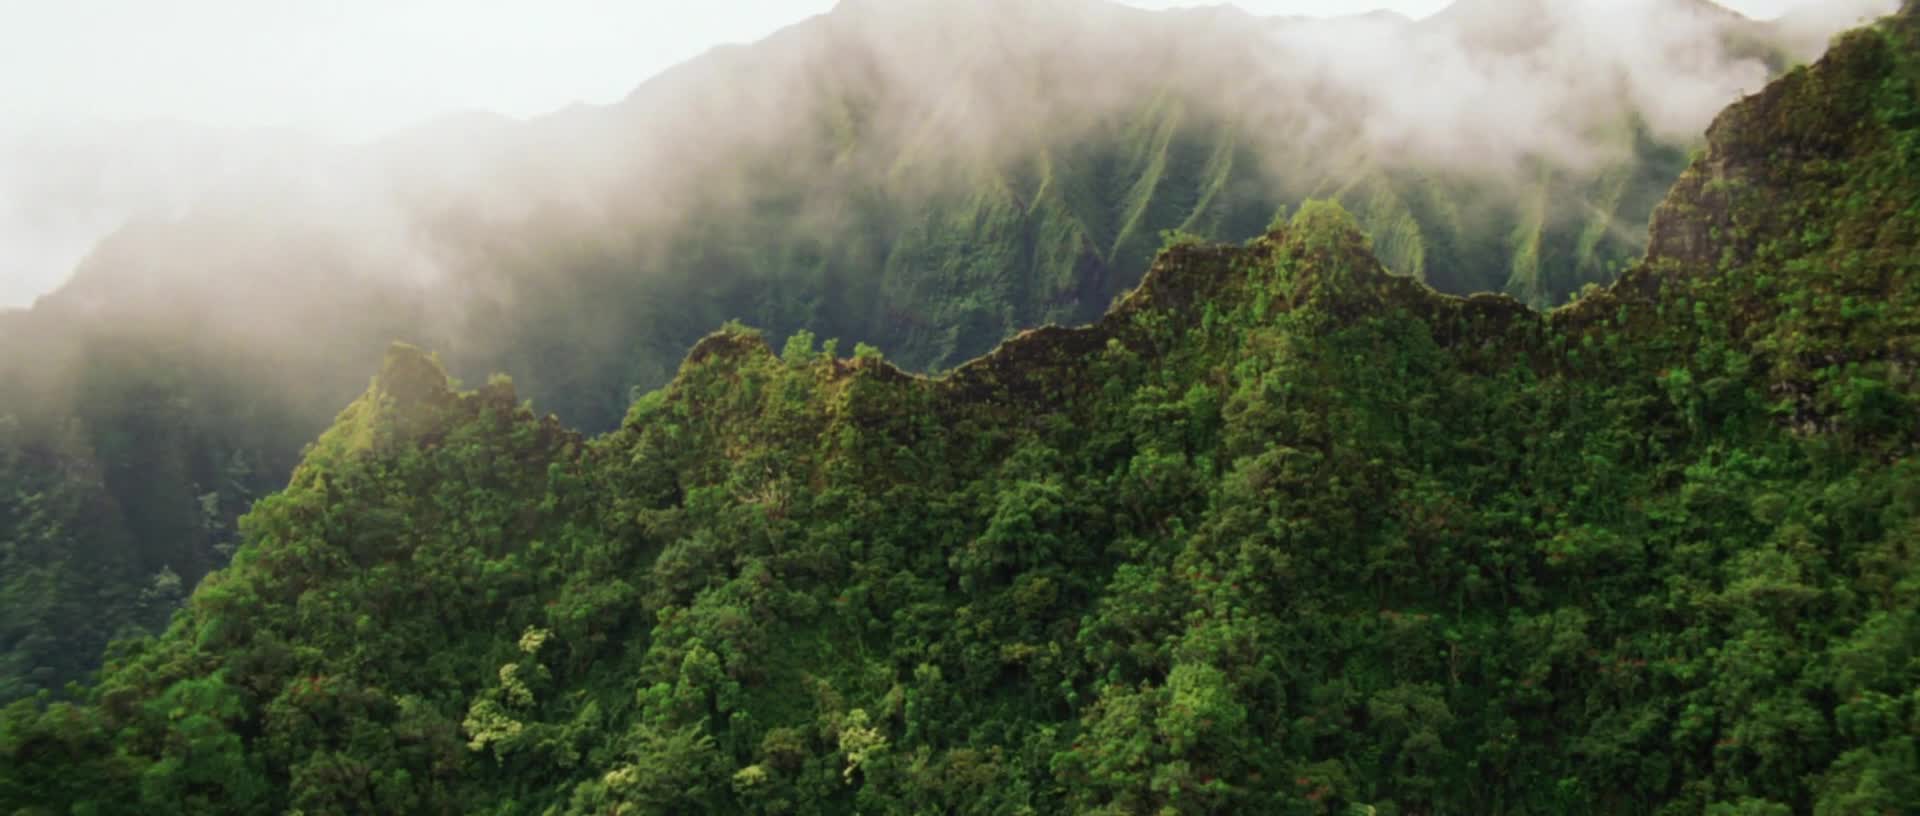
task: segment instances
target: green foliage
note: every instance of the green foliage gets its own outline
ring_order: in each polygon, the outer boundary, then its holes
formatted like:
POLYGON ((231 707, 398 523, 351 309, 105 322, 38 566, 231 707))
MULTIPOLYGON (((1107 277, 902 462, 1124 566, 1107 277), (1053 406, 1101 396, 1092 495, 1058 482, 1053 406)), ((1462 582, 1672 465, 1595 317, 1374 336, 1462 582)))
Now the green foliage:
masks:
POLYGON ((1585 283, 1606 283, 1643 249, 1649 213, 1683 165, 1683 149, 1625 121, 1607 136, 1610 160, 1582 168, 1530 167, 1517 179, 1357 150, 1333 129, 1317 137, 1228 106, 1195 103, 1246 80, 1236 56, 1265 34, 1171 15, 1138 30, 1092 25, 1068 40, 991 59, 1006 75, 990 128, 947 121, 974 107, 962 88, 915 88, 843 66, 887 56, 855 50, 827 17, 752 52, 788 68, 739 76, 719 53, 685 68, 686 88, 760 89, 744 97, 779 101, 771 111, 709 106, 713 92, 682 90, 644 116, 624 104, 580 116, 580 144, 538 124, 521 131, 534 149, 504 151, 447 189, 429 185, 392 204, 418 246, 456 247, 428 277, 366 273, 399 265, 349 230, 314 230, 319 214, 293 207, 207 206, 176 222, 123 230, 100 249, 68 290, 28 312, 0 315, 0 398, 41 473, 68 473, 67 481, 0 474, 0 502, 38 496, 33 542, 4 573, 21 585, 0 597, 0 655, 0 701, 81 680, 114 633, 160 630, 172 605, 142 591, 165 568, 190 589, 238 546, 236 520, 255 499, 284 486, 304 447, 364 385, 363 375, 394 337, 445 351, 456 374, 515 371, 519 392, 590 433, 616 428, 634 400, 667 383, 689 347, 726 318, 745 318, 777 341, 808 331, 872 345, 908 371, 948 371, 1028 327, 1089 323, 1143 278, 1156 248, 1253 236, 1312 197, 1338 201, 1364 227, 1385 267, 1457 294, 1501 290, 1540 307, 1557 304, 1585 283), (1190 40, 1237 44, 1176 71, 1107 74, 1098 94, 1053 94, 1041 78, 1131 44, 1190 40), (592 180, 574 178, 587 143, 615 146, 624 158, 659 156, 674 172, 592 170, 592 180), (461 192, 473 178, 494 178, 527 206, 494 207, 461 192), (786 39, 815 44, 791 62, 786 39), (705 136, 669 139, 666 122, 705 136), (62 551, 90 553, 77 569, 62 551))
POLYGON ((1161 230, 1159 252, 1163 253, 1174 248, 1186 245, 1202 244, 1206 242, 1205 237, 1178 229, 1161 230))
MULTIPOLYGON (((1920 796, 1920 385, 1912 371, 1920 312, 1920 178, 1903 170, 1913 120, 1859 114, 1887 102, 1886 76, 1917 77, 1908 22, 1849 38, 1834 55, 1723 116, 1713 148, 1663 209, 1653 254, 1619 283, 1545 316, 1504 297, 1451 298, 1385 270, 1347 207, 1318 201, 1244 248, 1178 243, 1110 314, 1086 328, 1031 330, 939 378, 908 376, 863 344, 844 362, 795 331, 779 353, 738 324, 700 340, 667 386, 636 401, 619 430, 588 440, 532 414, 505 380, 461 394, 430 355, 397 345, 370 387, 309 450, 287 489, 254 505, 232 563, 201 582, 163 635, 116 646, 98 683, 66 703, 43 697, 0 709, 0 810, 28 812, 789 813, 1902 813, 1920 796)), ((89 516, 16 497, 3 523, 31 531, 89 516)), ((0 465, 30 474, 10 447, 0 465)))
POLYGON ((99 667, 99 655, 111 638, 160 630, 183 597, 204 575, 224 564, 240 541, 235 519, 257 498, 283 486, 301 444, 326 426, 342 385, 324 380, 260 390, 275 362, 249 348, 217 350, 194 343, 159 343, 129 325, 71 328, 71 368, 43 371, 49 360, 31 357, 44 341, 14 343, 0 326, 0 456, 0 702, 61 689, 99 667))

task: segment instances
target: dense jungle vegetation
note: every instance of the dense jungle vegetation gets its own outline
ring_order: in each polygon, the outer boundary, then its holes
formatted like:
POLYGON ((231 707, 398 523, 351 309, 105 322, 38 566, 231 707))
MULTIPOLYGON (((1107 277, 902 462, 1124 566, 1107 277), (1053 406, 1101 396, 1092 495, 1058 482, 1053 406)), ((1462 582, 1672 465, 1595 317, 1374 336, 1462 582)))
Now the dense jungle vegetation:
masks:
MULTIPOLYGON (((1536 307, 1558 305, 1644 255, 1649 216, 1697 144, 1651 131, 1648 112, 1626 106, 1585 139, 1580 163, 1496 147, 1441 158, 1358 145, 1365 100, 1308 57, 1277 53, 1269 37, 1312 21, 1267 21, 1217 10, 1152 14, 1092 0, 849 3, 750 47, 718 50, 644 84, 625 102, 513 124, 458 119, 382 142, 310 178, 270 179, 169 221, 135 224, 105 240, 67 285, 28 311, 0 314, 0 703, 85 679, 111 637, 157 631, 187 592, 230 557, 252 502, 284 487, 306 446, 358 392, 395 338, 442 352, 452 373, 473 380, 511 371, 520 392, 587 434, 616 429, 635 398, 667 384, 691 344, 731 318, 763 328, 777 345, 800 331, 881 347, 905 371, 947 372, 1025 328, 1093 322, 1140 280, 1166 233, 1239 242, 1310 199, 1335 200, 1355 216, 1385 266, 1455 295, 1502 290, 1536 307)), ((1428 21, 1375 21, 1380 33, 1496 61, 1551 62, 1548 45, 1515 35, 1502 3, 1470 2, 1428 21)), ((1785 69, 1778 33, 1697 0, 1673 0, 1733 52, 1785 69)), ((1603 53, 1587 51, 1585 74, 1607 74, 1603 53)))
MULTIPOLYGON (((13 704, 0 715, 0 809, 24 813, 1425 813, 1901 814, 1920 804, 1920 25, 1912 0, 1901 16, 1843 37, 1825 57, 1728 110, 1655 218, 1651 251, 1617 283, 1544 315, 1506 296, 1451 297, 1383 267, 1358 219, 1337 203, 1313 201, 1244 247, 1177 241, 1104 317, 1085 328, 1032 330, 939 377, 906 373, 865 343, 851 351, 795 331, 775 351, 758 332, 734 324, 694 345, 670 383, 636 400, 616 431, 586 437, 532 411, 504 376, 461 391, 429 353, 395 345, 370 388, 307 451, 287 489, 259 500, 240 522, 232 565, 208 575, 161 635, 117 643, 97 684, 13 704)), ((0 521, 15 530, 109 521, 79 491, 65 504, 11 503, 0 521)))

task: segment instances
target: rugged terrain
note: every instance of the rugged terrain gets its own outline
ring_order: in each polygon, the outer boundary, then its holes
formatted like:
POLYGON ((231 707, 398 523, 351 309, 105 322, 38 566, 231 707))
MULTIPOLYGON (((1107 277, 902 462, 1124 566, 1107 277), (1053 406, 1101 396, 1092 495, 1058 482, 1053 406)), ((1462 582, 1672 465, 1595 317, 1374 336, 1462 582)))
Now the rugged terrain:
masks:
POLYGON ((1137 282, 1167 240, 1245 240, 1312 199, 1335 199, 1354 214, 1385 267, 1456 295, 1499 290, 1542 308, 1612 277, 1644 252, 1650 211, 1682 169, 1709 113, 1819 47, 1800 25, 1752 23, 1699 0, 1663 0, 1624 7, 1474 1, 1422 22, 1381 15, 1325 21, 1256 18, 1223 8, 1152 14, 1092 0, 956 2, 852 2, 751 46, 723 48, 647 82, 621 103, 519 122, 476 115, 450 117, 356 151, 303 150, 214 184, 178 214, 134 223, 103 240, 66 285, 26 311, 0 314, 0 693, 7 700, 83 677, 110 636, 154 627, 237 543, 236 517, 285 484, 303 448, 357 392, 394 338, 439 350, 458 377, 513 371, 521 394, 589 433, 615 428, 635 396, 667 383, 689 345, 729 318, 764 328, 777 344, 798 331, 879 347, 908 371, 948 371, 1024 328, 1094 321, 1137 282))
POLYGON ((1839 40, 1826 57, 1728 109, 1653 220, 1651 250, 1615 284, 1547 314, 1506 296, 1453 297, 1388 271, 1347 209, 1315 201, 1244 247, 1177 241, 1105 316, 1083 328, 1028 331, 943 375, 915 375, 862 346, 848 359, 799 332, 774 349, 737 324, 697 342, 669 384, 638 399, 616 431, 589 438, 527 408, 504 377, 462 392, 430 354, 394 346, 372 385, 306 453, 288 488, 254 505, 232 564, 202 582, 163 636, 120 644, 99 681, 70 702, 20 701, 0 721, 0 807, 28 812, 1131 813, 1905 813, 1920 797, 1920 462, 1915 362, 1920 328, 1920 7, 1839 40))

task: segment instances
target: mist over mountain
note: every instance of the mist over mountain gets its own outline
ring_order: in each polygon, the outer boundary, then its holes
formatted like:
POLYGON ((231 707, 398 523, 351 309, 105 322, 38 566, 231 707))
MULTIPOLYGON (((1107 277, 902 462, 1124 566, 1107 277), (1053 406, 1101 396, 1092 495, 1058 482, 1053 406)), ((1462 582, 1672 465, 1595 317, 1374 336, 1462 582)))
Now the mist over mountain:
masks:
POLYGON ((319 148, 293 132, 227 130, 166 121, 124 123, 6 119, 0 129, 0 271, 0 306, 27 307, 37 295, 56 289, 105 236, 136 220, 169 220, 184 216, 211 196, 255 178, 272 175, 271 168, 300 161, 319 148))
MULTIPOLYGON (((0 416, 0 698, 25 696, 0 708, 0 810, 22 813, 979 814, 1899 814, 1920 796, 1920 0, 1836 39, 1825 55, 1723 108, 1650 213, 1644 253, 1566 306, 1544 312, 1506 294, 1447 295, 1390 263, 1435 239, 1427 218, 1381 229, 1393 192, 1485 207, 1488 220, 1555 212, 1606 184, 1534 156, 1531 211, 1492 170, 1461 180, 1383 172, 1354 206, 1315 197, 1228 243, 1169 233, 1138 281, 1085 325, 1029 328, 948 370, 914 372, 1004 324, 1075 304, 1032 298, 1050 282, 1079 299, 1117 275, 1129 231, 1167 219, 1222 228, 1282 204, 1234 183, 1266 128, 1220 125, 1170 94, 1109 110, 1042 92, 1019 98, 899 95, 857 47, 869 26, 897 48, 926 20, 902 5, 763 42, 768 61, 731 51, 635 94, 685 118, 685 139, 726 136, 746 167, 652 164, 703 156, 698 143, 661 137, 627 153, 600 139, 595 110, 492 132, 457 154, 431 150, 446 121, 380 147, 383 160, 441 171, 478 159, 513 172, 392 184, 386 172, 317 174, 297 207, 229 206, 127 234, 94 257, 96 288, 65 291, 0 328, 72 356, 59 365, 0 369, 9 398, 71 393, 71 409, 0 416), (663 342, 715 303, 809 326, 890 327, 916 365, 896 366, 882 349, 727 323, 683 348, 663 386, 634 395, 611 430, 581 433, 526 403, 511 376, 464 388, 432 352, 395 342, 283 481, 256 456, 299 430, 311 401, 260 386, 362 353, 365 339, 393 326, 522 349, 520 373, 564 394, 604 362, 584 340, 607 334, 663 342), (289 272, 237 283, 245 302, 279 296, 304 344, 262 344, 272 325, 116 301, 178 292, 130 273, 158 247, 183 254, 244 232, 227 256, 331 270, 331 288, 289 272), (368 264, 414 233, 371 233, 363 256, 284 212, 342 202, 371 189, 406 204, 344 215, 377 221, 431 212, 411 248, 422 265, 385 277, 368 264), (1079 141, 1004 147, 962 124, 1031 103, 1079 141), (637 154, 664 184, 570 199, 565 172, 637 154), (842 99, 836 114, 774 133, 722 130, 732 112, 817 109, 842 99), (717 67, 783 67, 771 96, 729 92, 717 67), (673 211, 672 181, 731 179, 694 212, 673 211), (48 686, 88 669, 81 648, 117 634, 97 674, 56 694, 48 686), (462 279, 492 286, 469 299, 446 298, 462 279), (475 203, 522 186, 546 196, 475 203)), ((1022 66, 1013 34, 965 71, 1011 81, 1073 70, 1071 61, 1022 66)), ((164 277, 217 291, 226 270, 179 265, 164 277)), ((1181 18, 1235 31, 1247 25, 1218 10, 1181 18)), ((1039 26, 1069 6, 1005 8, 1039 26)), ((1494 31, 1488 66, 1526 45, 1494 31)), ((1631 156, 1656 155, 1658 136, 1642 122, 1631 156)), ((652 364, 661 349, 633 343, 626 364, 652 364)))
MULTIPOLYGON (((900 239, 861 209, 863 196, 894 212, 943 209, 929 198, 1002 196, 1006 205, 1033 210, 1055 174, 1113 186, 1121 213, 1066 202, 1106 280, 1068 297, 1071 316, 1085 320, 1137 275, 1158 231, 1260 221, 1253 213, 1328 192, 1358 206, 1395 268, 1453 291, 1505 290, 1543 304, 1608 275, 1638 247, 1650 202, 1717 106, 1759 85, 1773 66, 1818 55, 1804 35, 1748 22, 1692 1, 1543 5, 1535 9, 1464 3, 1419 24, 1368 16, 1329 21, 1240 19, 1231 9, 1152 13, 1097 2, 848 4, 751 47, 727 47, 648 82, 618 106, 580 109, 522 125, 463 118, 420 128, 313 171, 266 174, 201 220, 234 210, 315 241, 342 234, 384 283, 448 282, 438 299, 479 297, 512 310, 513 285, 499 281, 504 258, 550 236, 541 219, 567 219, 584 242, 638 279, 657 274, 659 246, 688 240, 678 224, 779 213, 802 224, 793 236, 755 237, 774 254, 809 240, 837 243, 842 232, 877 233, 889 252, 900 239), (1214 187, 1231 193, 1224 202, 1176 201, 1162 213, 1127 196, 1159 181, 1139 165, 1165 165, 1184 146, 1192 163, 1239 155, 1233 168, 1194 170, 1175 199, 1205 198, 1214 187), (1476 210, 1521 217, 1564 236, 1484 235, 1476 210), (1420 203, 1427 176, 1473 191, 1420 203), (1578 201, 1544 213, 1542 188, 1563 188, 1578 201), (1081 162, 1051 153, 1105 143, 1110 154, 1081 162), (476 248, 472 230, 518 246, 476 248)), ((213 245, 182 264, 158 247, 136 260, 86 263, 75 285, 195 285, 163 269, 190 264, 211 287, 258 276, 361 280, 348 269, 226 256, 213 245)), ((963 360, 997 338, 991 331, 953 351, 909 354, 933 364, 963 360)), ((193 185, 160 185, 173 203, 198 199, 193 185)), ((1859 17, 1828 11, 1820 39, 1859 17)), ((1042 311, 1000 321, 999 334, 1051 315, 1042 311)), ((531 270, 529 288, 569 276, 566 270, 531 270)), ((884 259, 834 259, 842 267, 871 266, 884 259)), ((144 212, 180 215, 142 202, 144 212)))
MULTIPOLYGON (((13 294, 0 294, 0 299, 23 306, 67 275, 94 241, 131 218, 175 214, 231 171, 257 172, 256 164, 270 152, 282 163, 302 162, 293 134, 218 132, 162 123, 118 125, 68 122, 55 125, 8 119, 4 128, 10 134, 0 146, 0 173, 7 177, 8 206, 0 207, 0 229, 8 238, 0 266, 13 272, 13 294)), ((1699 33, 1687 18, 1703 16, 1697 10, 1656 8, 1660 3, 1598 4, 1605 26, 1572 20, 1581 4, 1546 4, 1545 11, 1494 8, 1482 13, 1463 3, 1426 23, 1469 22, 1473 31, 1466 38, 1475 44, 1533 34, 1526 28, 1563 29, 1570 25, 1593 27, 1597 33, 1578 37, 1644 76, 1676 76, 1663 107, 1682 111, 1672 135, 1690 141, 1700 128, 1684 114, 1724 102, 1726 88, 1750 85, 1751 73, 1715 66, 1703 77, 1699 67, 1671 72, 1672 55, 1647 55, 1659 45, 1682 44, 1699 33), (1711 95, 1706 106, 1691 105, 1688 96, 1711 95), (1635 30, 1655 33, 1653 37, 1630 36, 1635 30)), ((1350 60, 1347 67, 1396 74, 1399 68, 1434 62, 1435 47, 1406 51, 1396 36, 1373 32, 1348 36, 1329 36, 1330 27, 1309 21, 1264 20, 1254 24, 1297 28, 1304 21, 1313 31, 1306 44, 1292 43, 1286 59, 1376 53, 1391 58, 1350 60)), ((1891 10, 1891 2, 1850 0, 1804 6, 1765 35, 1802 60, 1818 55, 1828 36, 1867 15, 1891 10)), ((1409 130, 1436 136, 1434 149, 1453 149, 1473 144, 1474 135, 1454 130, 1460 123, 1406 125, 1422 116, 1402 99, 1369 111, 1383 142, 1405 141, 1409 130)), ((1456 97, 1429 97, 1422 100, 1436 110, 1453 101, 1488 102, 1487 77, 1479 77, 1474 83, 1442 85, 1456 97)), ((1367 91, 1387 91, 1410 83, 1357 70, 1338 72, 1367 91)), ((442 130, 442 150, 452 150, 475 135, 442 130)), ((948 48, 915 51, 910 60, 893 60, 891 65, 936 60, 948 48)), ((1536 53, 1575 53, 1539 47, 1551 38, 1534 40, 1536 53)), ((1217 10, 1201 9, 1164 15, 1209 15, 1217 10)), ((1528 128, 1505 128, 1508 134, 1529 133, 1528 128)), ((929 14, 926 7, 895 14, 929 14)), ((1456 63, 1458 55, 1446 55, 1442 61, 1456 63)), ((1007 131, 1031 130, 1014 123, 1007 131)), ((1416 71, 1427 78, 1430 87, 1435 74, 1416 71)), ((1493 160, 1510 160, 1506 150, 1493 160)), ((1225 8, 1219 13, 1242 16, 1225 8)))
POLYGON ((32 263, 69 254, 88 232, 126 220, 89 249, 68 282, 26 311, 0 313, 0 444, 35 504, 12 504, 3 698, 55 687, 95 666, 100 644, 126 629, 159 627, 176 601, 239 546, 238 515, 284 485, 306 446, 357 392, 395 338, 439 350, 452 373, 475 381, 504 370, 539 407, 591 432, 617 427, 636 397, 668 382, 694 343, 730 319, 764 327, 776 343, 800 333, 875 346, 908 371, 952 370, 1027 327, 1092 322, 1139 283, 1156 251, 1185 235, 1237 242, 1264 233, 1311 199, 1332 199, 1351 212, 1385 269, 1452 293, 1501 292, 1537 308, 1558 305, 1644 256, 1650 217, 1719 109, 1822 50, 1833 33, 1890 4, 1836 5, 1782 22, 1756 23, 1695 0, 1615 3, 1465 2, 1421 22, 1381 14, 1326 20, 1253 17, 1229 8, 1148 12, 1094 0, 954 2, 849 2, 752 45, 721 48, 646 81, 616 105, 578 107, 524 122, 479 114, 450 116, 352 150, 295 145, 262 134, 182 135, 163 127, 105 131, 96 143, 31 142, 9 162, 5 231, 29 237, 8 247, 32 263))

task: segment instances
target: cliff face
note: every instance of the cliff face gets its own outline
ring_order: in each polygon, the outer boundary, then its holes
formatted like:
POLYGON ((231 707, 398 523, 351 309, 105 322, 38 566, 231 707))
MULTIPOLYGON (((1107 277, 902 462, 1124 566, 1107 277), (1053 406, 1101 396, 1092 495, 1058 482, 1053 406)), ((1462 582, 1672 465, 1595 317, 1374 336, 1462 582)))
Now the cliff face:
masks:
POLYGON ((1727 110, 1711 129, 1706 157, 1687 172, 1655 216, 1650 257, 1616 293, 1699 300, 1698 315, 1767 372, 1781 413, 1802 429, 1832 429, 1848 405, 1883 404, 1892 410, 1912 393, 1916 340, 1913 244, 1920 235, 1920 144, 1920 108, 1913 102, 1920 69, 1914 57, 1920 32, 1910 8, 1876 28, 1845 35, 1815 67, 1790 73, 1761 93, 1727 110))
POLYGON ((1721 261, 1720 251, 1730 248, 1741 261, 1760 249, 1759 244, 1791 232, 1795 213, 1783 211, 1786 203, 1805 203, 1814 196, 1779 196, 1782 190, 1845 189, 1849 179, 1842 173, 1851 157, 1863 157, 1885 149, 1889 116, 1899 116, 1882 105, 1899 101, 1881 98, 1879 85, 1903 76, 1895 65, 1899 27, 1855 33, 1838 42, 1822 60, 1818 70, 1795 71, 1721 114, 1709 130, 1707 152, 1682 178, 1655 214, 1649 256, 1652 261, 1671 259, 1709 266, 1721 261), (1751 195, 1757 189, 1771 192, 1770 199, 1751 195))

